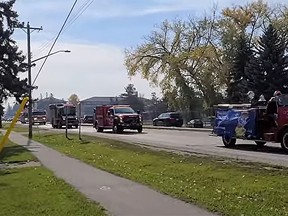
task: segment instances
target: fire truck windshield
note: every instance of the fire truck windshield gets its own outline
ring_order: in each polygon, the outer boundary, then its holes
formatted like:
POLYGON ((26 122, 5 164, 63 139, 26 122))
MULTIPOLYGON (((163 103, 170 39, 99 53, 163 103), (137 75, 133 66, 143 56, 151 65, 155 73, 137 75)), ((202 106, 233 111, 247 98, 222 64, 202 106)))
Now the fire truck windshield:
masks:
POLYGON ((115 108, 115 114, 132 114, 137 113, 130 107, 117 107, 119 108, 115 108))
POLYGON ((46 112, 44 111, 36 111, 32 112, 33 117, 34 116, 41 115, 46 115, 46 112))
POLYGON ((69 116, 75 116, 76 114, 76 107, 72 107, 68 106, 66 108, 65 106, 61 113, 62 115, 66 115, 67 114, 69 116))

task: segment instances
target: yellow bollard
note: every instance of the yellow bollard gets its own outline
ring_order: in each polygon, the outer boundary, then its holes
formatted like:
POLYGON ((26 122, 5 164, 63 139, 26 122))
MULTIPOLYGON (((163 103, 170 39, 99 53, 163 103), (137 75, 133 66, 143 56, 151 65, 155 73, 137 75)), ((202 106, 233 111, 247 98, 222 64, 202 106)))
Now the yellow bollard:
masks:
POLYGON ((5 144, 7 143, 8 139, 9 136, 12 130, 15 126, 15 125, 19 118, 21 113, 25 106, 25 105, 29 99, 28 97, 25 97, 20 105, 20 106, 15 115, 12 122, 11 123, 4 136, 0 143, 0 152, 1 152, 5 144))

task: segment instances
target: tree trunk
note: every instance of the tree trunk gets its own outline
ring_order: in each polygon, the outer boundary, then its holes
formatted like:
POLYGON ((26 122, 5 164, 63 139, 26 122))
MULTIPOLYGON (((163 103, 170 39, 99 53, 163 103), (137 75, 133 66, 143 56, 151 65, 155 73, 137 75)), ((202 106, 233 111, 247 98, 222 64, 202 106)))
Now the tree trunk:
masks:
POLYGON ((2 121, 2 115, 0 113, 0 128, 3 128, 2 121))

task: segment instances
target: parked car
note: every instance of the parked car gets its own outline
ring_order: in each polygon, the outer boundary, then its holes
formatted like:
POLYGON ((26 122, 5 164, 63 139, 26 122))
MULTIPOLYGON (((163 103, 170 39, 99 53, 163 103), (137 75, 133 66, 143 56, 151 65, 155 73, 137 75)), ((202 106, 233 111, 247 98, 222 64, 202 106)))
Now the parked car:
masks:
POLYGON ((168 113, 163 113, 158 116, 158 117, 153 119, 153 126, 171 126, 182 127, 183 123, 183 118, 180 113, 176 112, 166 112, 168 113))
POLYGON ((187 127, 202 128, 203 128, 204 123, 203 122, 201 119, 194 119, 190 120, 187 124, 187 127))
POLYGON ((92 124, 93 122, 93 115, 84 115, 82 122, 85 123, 87 123, 92 124))

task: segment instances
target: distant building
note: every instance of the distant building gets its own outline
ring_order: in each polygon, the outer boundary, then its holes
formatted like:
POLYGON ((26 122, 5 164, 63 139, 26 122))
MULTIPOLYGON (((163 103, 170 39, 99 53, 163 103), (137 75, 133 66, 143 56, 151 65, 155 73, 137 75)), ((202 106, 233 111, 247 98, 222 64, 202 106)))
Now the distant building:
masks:
POLYGON ((120 103, 123 99, 120 97, 92 97, 81 101, 80 103, 81 107, 81 116, 88 115, 93 115, 93 111, 96 106, 103 105, 116 105, 120 104, 120 103))

